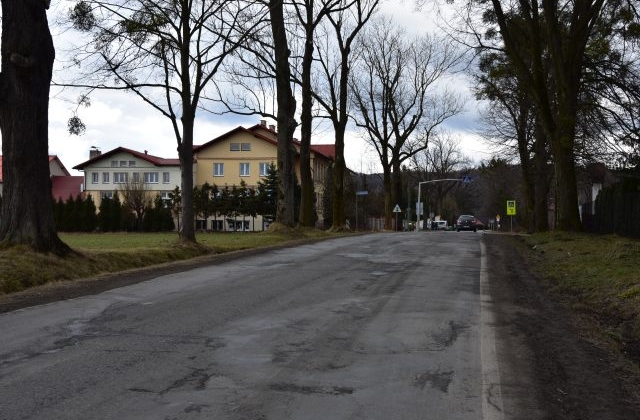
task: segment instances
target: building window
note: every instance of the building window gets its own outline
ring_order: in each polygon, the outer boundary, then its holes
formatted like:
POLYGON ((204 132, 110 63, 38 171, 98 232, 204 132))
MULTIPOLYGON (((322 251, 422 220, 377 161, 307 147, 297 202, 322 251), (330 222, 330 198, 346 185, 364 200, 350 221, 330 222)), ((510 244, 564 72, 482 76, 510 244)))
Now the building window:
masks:
POLYGON ((118 167, 118 161, 111 161, 111 167, 118 167))
POLYGON ((224 163, 214 163, 213 166, 213 175, 216 176, 224 176, 224 163))
POLYGON ((102 199, 113 199, 113 192, 103 192, 102 195, 102 199))
POLYGON ((211 230, 216 231, 223 231, 224 229, 223 220, 212 220, 211 223, 211 230))
POLYGON ((251 143, 230 143, 230 151, 251 151, 251 143))
POLYGON ((144 175, 144 182, 147 183, 158 183, 159 181, 159 176, 158 172, 145 172, 144 175))
POLYGON ((117 184, 126 183, 128 182, 128 173, 124 172, 114 172, 114 178, 113 176, 114 181, 113 182, 117 184))
POLYGON ((160 194, 161 199, 165 208, 167 208, 170 204, 172 200, 170 195, 171 193, 171 191, 161 191, 160 194))
POLYGON ((168 172, 163 172, 163 183, 170 183, 170 173, 168 172))
POLYGON ((127 167, 127 161, 119 161, 119 166, 122 167, 127 167))
POLYGON ((140 182, 140 173, 136 172, 134 172, 133 174, 132 172, 133 178, 133 182, 136 183, 140 182))
POLYGON ((129 162, 129 167, 136 167, 136 161, 129 161, 128 164, 129 162))
POLYGON ((102 182, 106 184, 107 183, 109 183, 109 172, 103 172, 102 177, 102 182))
POLYGON ((259 174, 261 177, 265 177, 268 175, 268 171, 270 166, 270 163, 265 162, 261 162, 259 165, 259 174))
POLYGON ((95 172, 92 172, 92 183, 95 184, 99 183, 99 173, 95 172))
POLYGON ((250 164, 248 163, 240 163, 240 176, 249 176, 250 174, 250 164))

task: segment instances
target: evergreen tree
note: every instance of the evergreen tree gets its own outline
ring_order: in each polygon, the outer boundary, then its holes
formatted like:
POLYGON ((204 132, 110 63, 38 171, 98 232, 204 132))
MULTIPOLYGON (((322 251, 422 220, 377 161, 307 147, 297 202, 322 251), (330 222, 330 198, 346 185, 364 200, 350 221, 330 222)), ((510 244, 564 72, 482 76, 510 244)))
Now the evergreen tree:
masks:
POLYGON ((84 201, 84 207, 83 205, 85 215, 84 218, 85 222, 83 231, 87 232, 92 232, 96 230, 97 226, 97 220, 96 207, 92 197, 89 194, 84 201))
POLYGON ((272 163, 268 166, 266 177, 258 181, 257 194, 257 204, 256 209, 257 213, 262 215, 265 218, 271 221, 275 219, 277 204, 278 175, 276 166, 272 163))

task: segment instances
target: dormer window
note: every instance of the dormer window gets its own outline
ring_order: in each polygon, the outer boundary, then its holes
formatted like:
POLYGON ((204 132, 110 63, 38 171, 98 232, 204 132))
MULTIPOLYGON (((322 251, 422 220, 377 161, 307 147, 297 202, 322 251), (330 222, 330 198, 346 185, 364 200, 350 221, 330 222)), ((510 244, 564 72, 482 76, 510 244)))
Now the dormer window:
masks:
POLYGON ((230 143, 230 151, 251 151, 251 143, 230 143))

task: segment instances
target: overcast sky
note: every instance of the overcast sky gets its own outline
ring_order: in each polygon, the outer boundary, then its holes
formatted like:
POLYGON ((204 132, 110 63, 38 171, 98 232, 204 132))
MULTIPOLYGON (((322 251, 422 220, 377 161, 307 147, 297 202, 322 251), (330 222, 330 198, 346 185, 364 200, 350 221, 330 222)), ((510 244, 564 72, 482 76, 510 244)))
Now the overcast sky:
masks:
MULTIPOLYGON (((73 176, 82 174, 71 169, 88 159, 90 148, 94 146, 105 152, 120 146, 140 151, 147 150, 149 154, 169 158, 177 158, 176 143, 170 121, 131 93, 108 91, 91 93, 91 107, 81 109, 80 114, 87 127, 86 133, 81 136, 70 135, 67 131, 67 122, 76 106, 70 102, 81 93, 68 91, 61 92, 52 87, 49 121, 49 153, 58 156, 73 176)), ((477 162, 490 156, 488 151, 475 133, 477 129, 477 105, 470 95, 466 112, 448 122, 446 126, 462 140, 463 152, 477 162)), ((194 144, 202 144, 240 125, 248 127, 259 122, 260 116, 246 117, 234 116, 203 115, 196 120, 194 144)), ((363 142, 355 132, 348 132, 345 150, 346 163, 351 170, 367 172, 377 171, 379 165, 370 147, 363 142)), ((429 21, 430 11, 414 12, 409 2, 388 2, 382 11, 393 14, 397 22, 407 26, 408 30, 418 32, 435 26, 424 24, 429 21)), ((314 137, 314 143, 332 143, 332 131, 325 130, 314 137)), ((52 5, 50 16, 68 8, 68 2, 61 1, 52 5)), ((52 31, 57 48, 64 42, 64 34, 52 26, 52 31)), ((460 76, 455 82, 458 89, 466 90, 464 77, 460 76)))

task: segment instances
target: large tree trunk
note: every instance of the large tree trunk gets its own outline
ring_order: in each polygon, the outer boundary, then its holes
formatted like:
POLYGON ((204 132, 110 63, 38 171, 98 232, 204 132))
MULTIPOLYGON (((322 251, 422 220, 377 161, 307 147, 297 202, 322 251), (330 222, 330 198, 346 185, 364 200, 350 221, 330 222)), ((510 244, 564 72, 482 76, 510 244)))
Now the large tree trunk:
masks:
POLYGON ((346 223, 344 181, 347 169, 344 156, 345 138, 345 134, 348 115, 347 114, 348 87, 349 65, 348 58, 350 50, 347 47, 342 53, 342 57, 338 106, 336 111, 336 115, 333 119, 335 134, 335 157, 333 195, 333 224, 332 229, 337 230, 342 230, 346 229, 346 223))
POLYGON ((333 176, 332 207, 332 229, 339 231, 344 230, 346 227, 345 204, 344 189, 344 179, 346 170, 346 166, 344 158, 344 131, 337 129, 335 133, 335 154, 333 176))
POLYGON ((525 202, 525 207, 526 211, 525 218, 528 230, 533 231, 535 224, 535 213, 534 209, 536 199, 535 194, 534 165, 534 161, 529 150, 529 138, 527 135, 529 108, 528 104, 520 103, 517 121, 513 121, 517 124, 517 140, 518 150, 523 178, 525 202))
POLYGON ((383 179, 384 201, 384 230, 392 230, 392 223, 393 199, 391 173, 391 169, 388 164, 383 166, 383 179))
POLYGON ((301 93, 302 97, 301 110, 300 170, 301 184, 301 198, 299 220, 301 226, 313 227, 316 220, 314 206, 315 193, 310 163, 310 151, 312 128, 312 107, 311 70, 313 59, 313 52, 314 48, 313 39, 313 27, 312 23, 313 15, 313 1, 310 6, 307 6, 307 13, 306 40, 302 65, 302 80, 301 93))
POLYGON ((563 134, 558 133, 557 138, 552 140, 552 146, 554 153, 554 172, 556 177, 557 193, 556 211, 557 229, 567 231, 578 231, 582 230, 579 214, 577 195, 577 184, 575 168, 574 147, 574 139, 563 134))
MULTIPOLYGON (((393 209, 397 205, 402 206, 402 176, 401 165, 398 157, 394 157, 392 180, 393 183, 391 199, 393 208, 391 210, 391 216, 395 218, 393 213, 393 209)), ((400 220, 395 227, 396 231, 402 230, 400 220)))
POLYGON ((534 146, 535 156, 535 197, 534 212, 535 232, 545 232, 549 230, 548 209, 548 197, 550 185, 550 178, 548 169, 549 153, 547 149, 547 139, 542 129, 538 124, 534 146))
POLYGON ((287 41, 282 0, 270 0, 269 5, 272 31, 273 35, 276 73, 277 100, 278 106, 277 115, 278 135, 277 157, 278 181, 278 197, 276 217, 276 221, 292 228, 295 224, 295 213, 294 180, 295 174, 293 162, 294 149, 293 144, 293 134, 297 125, 294 118, 296 103, 291 90, 289 60, 290 52, 287 41))
POLYGON ((0 129, 2 134, 3 180, 2 216, 0 222, 0 241, 5 245, 24 244, 39 252, 51 252, 58 255, 64 255, 71 249, 60 240, 56 233, 54 222, 48 156, 48 109, 49 91, 55 52, 48 26, 44 0, 2 0, 2 66, 0 76, 0 129))
POLYGON ((181 169, 181 181, 182 195, 181 200, 182 212, 181 216, 182 220, 182 228, 179 232, 180 242, 185 243, 196 243, 195 230, 195 221, 193 191, 193 134, 194 118, 183 118, 183 134, 182 141, 178 147, 178 151, 181 169))
MULTIPOLYGON (((182 204, 182 229, 179 233, 180 242, 187 244, 196 244, 195 229, 195 216, 193 194, 193 138, 197 99, 192 103, 192 89, 190 65, 191 60, 190 43, 191 39, 190 14, 191 7, 183 4, 181 8, 181 19, 183 41, 180 53, 181 82, 182 108, 182 139, 178 141, 178 154, 181 167, 182 204)), ((177 133, 176 123, 174 120, 174 129, 177 133)))

